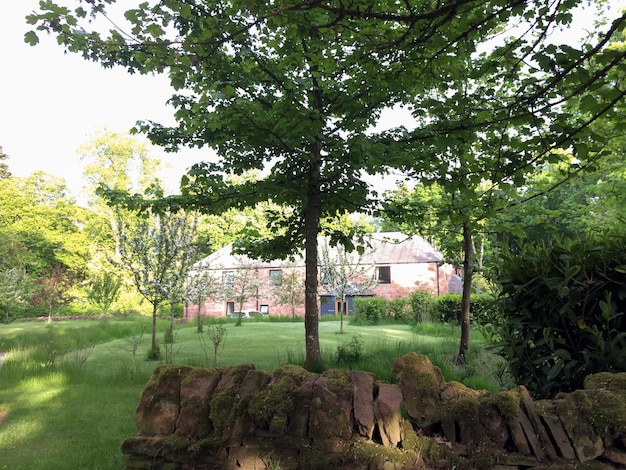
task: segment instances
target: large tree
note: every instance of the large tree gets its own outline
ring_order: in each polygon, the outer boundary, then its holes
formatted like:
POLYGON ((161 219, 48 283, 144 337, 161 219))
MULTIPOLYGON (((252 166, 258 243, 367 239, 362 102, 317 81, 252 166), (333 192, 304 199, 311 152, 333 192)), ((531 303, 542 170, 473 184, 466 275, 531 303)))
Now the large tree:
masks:
POLYGON ((91 240, 88 231, 96 215, 85 209, 76 206, 74 199, 68 196, 67 188, 63 180, 43 172, 35 172, 29 176, 23 178, 15 177, 0 179, 0 263, 0 267, 24 267, 30 277, 37 279, 50 272, 59 264, 68 269, 74 278, 83 279, 86 270, 91 240))
MULTIPOLYGON (((171 99, 178 125, 171 128, 147 121, 138 126, 156 143, 173 152, 184 145, 214 147, 221 157, 218 162, 197 164, 183 180, 182 198, 168 198, 167 206, 184 206, 207 212, 254 205, 266 199, 291 209, 268 218, 274 236, 254 239, 244 247, 247 253, 269 259, 286 256, 304 246, 306 267, 305 292, 306 366, 313 369, 320 360, 317 291, 317 240, 321 218, 366 207, 372 201, 362 174, 379 170, 389 164, 404 168, 407 164, 379 158, 381 153, 393 152, 400 138, 376 139, 371 130, 384 108, 403 103, 423 109, 417 102, 428 96, 430 90, 445 87, 448 77, 462 69, 479 42, 490 39, 507 20, 545 31, 547 25, 567 23, 575 0, 565 2, 501 0, 430 3, 418 0, 372 2, 368 0, 210 1, 199 3, 180 0, 142 3, 138 9, 127 10, 128 29, 115 28, 107 35, 101 35, 88 24, 87 17, 98 17, 113 0, 94 0, 88 12, 82 4, 71 10, 52 1, 41 5, 41 11, 28 17, 37 30, 52 32, 66 49, 107 66, 120 64, 132 72, 167 72, 176 91, 171 99), (252 169, 270 169, 266 178, 237 185, 223 183, 225 171, 240 173, 252 169)), ((510 63, 521 49, 523 58, 539 51, 543 42, 521 39, 501 51, 510 63)), ((551 93, 550 82, 538 84, 534 95, 522 95, 517 107, 529 106, 536 97, 551 93)), ((519 114, 506 103, 492 119, 509 119, 519 114)), ((489 75, 503 70, 487 61, 474 72, 489 75)), ((332 242, 348 241, 351 235, 333 231, 332 242)), ((434 150, 424 155, 413 154, 413 159, 439 158, 434 150)), ((465 123, 454 123, 450 131, 464 133, 465 123)), ((28 43, 38 43, 36 31, 26 33, 28 43)), ((546 58, 558 60, 560 51, 546 52, 546 58)), ((479 120, 486 121, 493 109, 485 109, 479 120)), ((440 139, 433 144, 446 147, 448 143, 440 139)), ((570 75, 559 73, 556 81, 570 75)), ((510 78, 501 74, 500 83, 510 78)))
MULTIPOLYGON (((520 186, 544 164, 567 160, 567 149, 575 154, 577 167, 585 169, 604 155, 603 141, 594 124, 597 120, 618 117, 615 106, 623 100, 625 92, 608 71, 620 71, 624 66, 624 52, 607 46, 620 29, 625 17, 617 19, 600 38, 588 38, 580 49, 557 43, 549 36, 570 19, 569 13, 554 5, 526 26, 522 23, 520 35, 495 45, 484 45, 481 52, 472 41, 461 40, 456 66, 432 71, 438 79, 428 95, 415 100, 413 110, 414 124, 412 129, 400 128, 388 133, 385 141, 392 142, 387 160, 390 167, 402 170, 422 185, 437 185, 444 195, 434 208, 437 219, 457 228, 462 244, 464 278, 459 359, 463 360, 469 344, 470 296, 475 254, 474 235, 485 221, 510 205, 520 186), (572 112, 572 106, 584 107, 584 112, 572 112)), ((424 200, 391 201, 390 207, 403 219, 418 221, 426 208, 424 200)))
POLYGON ((104 206, 103 201, 96 194, 98 188, 105 185, 113 189, 126 190, 130 192, 141 192, 157 180, 157 172, 161 162, 150 155, 150 148, 147 142, 131 135, 103 130, 98 132, 91 136, 89 141, 77 150, 84 164, 83 176, 86 183, 85 188, 88 194, 90 204, 100 208, 104 206))

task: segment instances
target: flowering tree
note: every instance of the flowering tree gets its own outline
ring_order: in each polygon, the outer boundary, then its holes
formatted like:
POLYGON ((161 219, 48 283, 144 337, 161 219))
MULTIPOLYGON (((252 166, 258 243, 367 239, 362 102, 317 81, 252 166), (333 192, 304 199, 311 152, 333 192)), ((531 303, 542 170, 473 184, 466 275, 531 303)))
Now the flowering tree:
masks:
POLYGON ((171 300, 179 291, 182 299, 182 287, 185 276, 193 262, 195 225, 186 214, 163 213, 139 216, 135 221, 117 214, 118 251, 120 260, 116 262, 131 272, 137 291, 152 305, 152 333, 150 358, 159 358, 159 350, 156 340, 156 322, 158 307, 171 300))
POLYGON ((219 286, 219 281, 215 273, 207 264, 199 264, 190 270, 186 279, 184 290, 185 302, 190 300, 198 306, 197 317, 197 327, 199 332, 202 332, 201 308, 204 301, 218 295, 220 291, 219 286))
POLYGON ((343 317, 345 313, 346 302, 348 295, 363 295, 372 287, 378 283, 373 277, 373 266, 367 265, 363 263, 364 253, 354 252, 348 252, 344 246, 338 246, 331 250, 327 241, 321 248, 320 252, 321 256, 320 262, 322 278, 320 284, 326 288, 333 295, 334 299, 341 301, 340 316, 340 333, 343 333, 343 317))
POLYGON ((304 276, 301 269, 292 264, 285 266, 281 273, 280 281, 276 281, 270 280, 271 293, 276 304, 279 305, 290 305, 292 318, 295 318, 295 306, 304 304, 304 276))
POLYGON ((250 299, 258 296, 259 292, 260 281, 258 277, 258 269, 256 265, 253 261, 241 260, 236 270, 228 272, 233 274, 226 274, 222 281, 222 295, 226 300, 233 299, 238 305, 238 313, 236 326, 242 326, 242 312, 244 303, 250 299))

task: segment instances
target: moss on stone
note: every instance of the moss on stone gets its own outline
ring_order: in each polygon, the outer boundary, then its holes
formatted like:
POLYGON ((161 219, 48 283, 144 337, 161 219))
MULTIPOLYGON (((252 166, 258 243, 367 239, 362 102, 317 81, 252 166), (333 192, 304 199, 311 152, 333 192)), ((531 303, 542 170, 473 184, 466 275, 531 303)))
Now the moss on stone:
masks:
POLYGON ((411 423, 405 419, 400 422, 401 436, 401 447, 405 449, 413 450, 417 450, 419 442, 418 437, 411 423))
POLYGON ((514 390, 503 390, 496 393, 487 395, 483 398, 486 403, 493 404, 504 418, 509 422, 511 422, 519 419, 520 403, 520 393, 514 390))
POLYGON ((618 434, 626 429, 626 403, 623 396, 617 394, 610 390, 602 389, 593 389, 591 390, 578 390, 572 393, 576 406, 581 414, 594 428, 599 435, 612 434, 618 434))
POLYGON ((584 380, 584 389, 589 390, 606 389, 622 395, 626 395, 626 372, 615 373, 605 372, 594 374, 587 376, 584 380))
POLYGON ((277 369, 273 372, 273 376, 277 379, 287 376, 293 379, 295 382, 302 383, 312 378, 316 377, 316 374, 308 371, 300 366, 288 364, 277 369))
POLYGON ((390 462, 402 465, 406 465, 421 457, 413 451, 402 449, 396 449, 388 448, 378 444, 368 441, 358 441, 347 450, 346 454, 353 463, 362 465, 365 469, 369 464, 377 464, 380 466, 386 462, 390 462))
POLYGON ((321 374, 328 379, 328 389, 337 395, 337 396, 344 397, 350 396, 352 392, 351 376, 350 371, 342 369, 330 369, 321 374))
POLYGON ((290 365, 279 368, 274 374, 274 380, 266 388, 251 396, 247 404, 246 414, 261 428, 276 434, 284 433, 288 421, 288 417, 295 407, 309 401, 311 397, 310 392, 305 389, 303 385, 306 381, 315 376, 300 367, 290 365))
POLYGON ((470 466, 476 469, 488 469, 493 467, 497 462, 497 457, 494 452, 486 451, 476 451, 472 452, 469 458, 470 466))
POLYGON ((433 438, 425 436, 417 436, 411 448, 416 454, 421 456, 425 461, 436 462, 446 462, 449 468, 453 468, 458 467, 461 458, 446 444, 435 441, 433 438))
POLYGON ((235 418, 235 406, 237 402, 237 394, 233 388, 229 388, 214 392, 210 404, 210 410, 209 417, 212 423, 216 435, 226 438, 225 434, 232 424, 235 418))
POLYGON ((195 383, 196 381, 201 380, 207 377, 210 377, 216 374, 221 375, 221 371, 218 369, 209 369, 198 367, 194 367, 189 371, 181 382, 181 385, 184 386, 195 383))
POLYGON ((300 461, 300 468, 303 470, 326 470, 330 468, 383 468, 385 462, 395 463, 402 468, 412 468, 411 464, 417 461, 421 461, 421 456, 415 452, 410 450, 394 449, 387 448, 381 445, 366 441, 359 441, 352 444, 345 452, 337 453, 330 453, 323 449, 314 447, 302 450, 300 461))
POLYGON ((392 369, 396 382, 402 391, 407 412, 411 419, 421 425, 432 424, 437 409, 437 405, 440 400, 440 391, 445 382, 439 368, 434 366, 428 357, 414 353, 410 353, 395 360, 392 369))
POLYGON ((163 437, 160 442, 163 449, 168 452, 179 453, 186 453, 191 445, 193 441, 187 438, 174 434, 167 436, 163 437))
POLYGON ((232 376, 234 383, 238 385, 242 382, 246 375, 250 370, 256 370, 255 364, 249 363, 245 363, 230 367, 224 370, 221 377, 232 376))
POLYGON ((447 438, 454 442, 461 442, 465 444, 475 444, 483 440, 485 432, 480 423, 479 412, 479 401, 478 396, 473 396, 469 395, 464 397, 460 397, 453 400, 445 400, 440 404, 442 428, 447 438), (457 435, 458 428, 461 435, 457 435))
POLYGON ((220 447, 220 442, 217 442, 215 438, 204 438, 206 439, 196 440, 190 444, 187 450, 189 456, 193 458, 197 456, 203 455, 209 453, 217 453, 220 447))
POLYGON ((155 368, 142 393, 153 393, 157 391, 161 392, 166 384, 176 383, 176 388, 180 388, 180 384, 193 369, 192 367, 187 366, 163 365, 155 368))
POLYGON ((411 451, 416 455, 427 461, 436 462, 449 462, 451 468, 458 464, 459 460, 459 456, 446 444, 438 442, 434 439, 430 437, 419 435, 415 432, 411 423, 404 420, 401 424, 402 437, 401 448, 407 451, 411 451))

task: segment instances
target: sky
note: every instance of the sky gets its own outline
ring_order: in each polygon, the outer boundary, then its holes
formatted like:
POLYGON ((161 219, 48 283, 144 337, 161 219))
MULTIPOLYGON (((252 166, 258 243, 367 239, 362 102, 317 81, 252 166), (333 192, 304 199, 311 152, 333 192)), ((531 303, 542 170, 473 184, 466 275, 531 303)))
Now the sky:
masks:
MULTIPOLYGON (((12 174, 16 176, 26 176, 37 170, 42 170, 55 176, 64 178, 72 194, 79 198, 82 191, 82 164, 76 150, 88 142, 96 132, 106 130, 125 133, 139 120, 148 119, 167 125, 173 123, 173 109, 165 104, 172 93, 166 76, 129 75, 123 68, 104 69, 96 63, 86 61, 76 54, 65 54, 62 47, 57 45, 53 37, 40 34, 40 42, 35 48, 23 42, 24 33, 30 29, 23 18, 38 7, 39 0, 0 0, 0 145, 9 157, 7 163, 12 174)), ((157 148, 151 155, 160 158, 164 166, 163 177, 168 188, 173 192, 182 174, 194 163, 211 158, 211 150, 185 150, 175 154, 164 153, 157 148)), ((400 124, 406 117, 395 111, 386 114, 390 126, 400 124)), ((626 0, 615 0, 611 9, 615 12, 626 0)), ((583 20, 593 20, 588 9, 583 15, 583 20)), ((75 3, 68 0, 64 4, 75 3)))
MULTIPOLYGON (((140 119, 148 119, 167 124, 173 124, 173 109, 165 104, 172 93, 165 76, 130 75, 121 68, 105 69, 96 63, 86 61, 76 54, 66 54, 50 35, 40 34, 40 42, 35 48, 23 42, 24 33, 30 29, 23 18, 38 7, 38 0, 0 0, 0 145, 9 158, 6 162, 13 176, 26 176, 39 169, 65 179, 72 194, 77 197, 82 190, 82 164, 76 150, 88 142, 96 132, 103 130, 125 133, 140 119)), ((210 155, 209 151, 189 151, 174 155, 157 150, 151 154, 161 159, 164 165, 164 177, 169 185, 178 180, 187 168, 210 155)))

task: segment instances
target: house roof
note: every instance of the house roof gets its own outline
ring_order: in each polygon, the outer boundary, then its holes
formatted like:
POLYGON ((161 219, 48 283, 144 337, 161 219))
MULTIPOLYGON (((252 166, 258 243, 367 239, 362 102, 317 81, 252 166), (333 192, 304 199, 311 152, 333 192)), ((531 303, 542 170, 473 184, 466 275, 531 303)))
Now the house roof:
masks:
POLYGON ((362 261, 366 263, 383 264, 429 263, 436 263, 440 262, 444 259, 444 255, 424 239, 418 235, 408 236, 400 232, 382 232, 371 234, 371 249, 367 250, 362 261))
MULTIPOLYGON (((443 261, 443 254, 418 235, 408 236, 399 232, 377 232, 369 235, 366 239, 369 244, 360 262, 366 264, 376 264, 380 265, 395 264, 426 263, 437 263, 443 261)), ((207 265, 211 269, 235 269, 240 268, 244 265, 252 265, 256 268, 265 268, 280 267, 290 263, 285 260, 264 261, 254 260, 242 255, 232 254, 232 244, 229 244, 198 262, 195 266, 207 265)), ((305 259, 301 256, 296 258, 295 265, 303 265, 305 259)), ((321 247, 325 242, 325 237, 318 237, 318 243, 321 247)), ((329 247, 331 257, 334 249, 329 247)))

